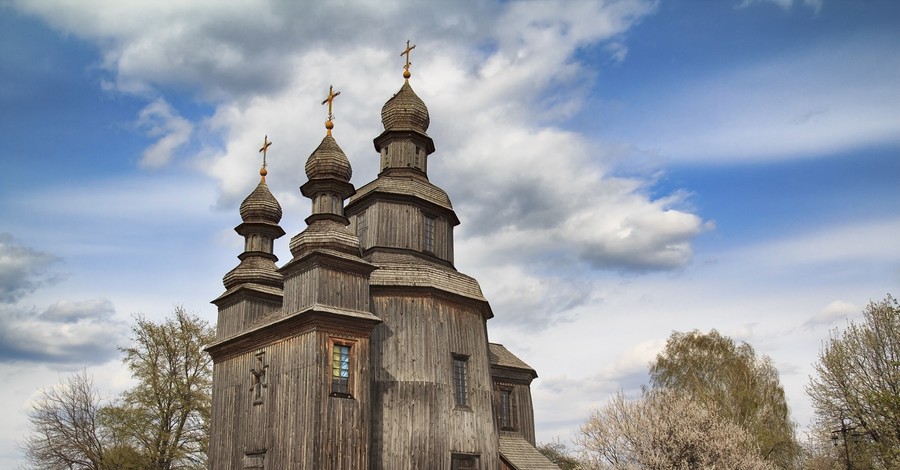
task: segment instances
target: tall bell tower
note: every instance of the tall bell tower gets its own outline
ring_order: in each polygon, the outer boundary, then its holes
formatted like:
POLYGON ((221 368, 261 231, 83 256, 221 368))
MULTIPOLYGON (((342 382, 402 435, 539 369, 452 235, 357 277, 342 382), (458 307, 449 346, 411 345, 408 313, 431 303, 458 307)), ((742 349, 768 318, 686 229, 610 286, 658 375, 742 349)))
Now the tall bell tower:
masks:
POLYGON ((428 180, 427 161, 436 148, 427 131, 430 121, 428 109, 410 86, 409 55, 413 48, 407 42, 404 81, 399 91, 384 104, 381 113, 384 130, 373 142, 381 162, 377 179, 361 187, 348 203, 346 212, 360 240, 363 258, 378 268, 370 276, 371 312, 383 321, 372 332, 371 353, 373 424, 371 451, 372 468, 435 468, 499 468, 498 437, 492 413, 492 391, 486 322, 493 314, 475 279, 459 273, 453 266, 453 228, 460 223, 445 192, 428 180))

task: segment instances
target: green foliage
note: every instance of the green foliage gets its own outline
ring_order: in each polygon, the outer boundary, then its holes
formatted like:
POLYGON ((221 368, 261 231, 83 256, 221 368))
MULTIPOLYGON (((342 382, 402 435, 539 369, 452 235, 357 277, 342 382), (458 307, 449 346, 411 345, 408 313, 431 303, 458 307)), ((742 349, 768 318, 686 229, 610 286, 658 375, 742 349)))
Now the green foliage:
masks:
POLYGON ((116 418, 113 422, 118 431, 133 438, 138 447, 144 450, 146 469, 167 470, 174 468, 205 468, 211 388, 211 360, 201 347, 214 341, 214 330, 204 321, 187 313, 180 306, 173 316, 158 325, 141 317, 136 318, 131 347, 121 349, 125 354, 123 361, 140 384, 124 393, 120 403, 110 414, 116 418))
POLYGON ((143 470, 206 469, 212 367, 210 358, 201 348, 214 340, 214 330, 208 323, 178 307, 173 315, 156 324, 139 315, 133 328, 132 346, 120 349, 124 354, 123 361, 139 383, 110 403, 101 399, 89 377, 83 373, 71 377, 63 384, 45 392, 42 400, 38 400, 31 414, 32 433, 22 445, 29 463, 40 469, 143 470))
POLYGON ((870 302, 863 313, 863 323, 850 322, 842 333, 835 329, 823 348, 815 365, 816 376, 812 378, 807 388, 822 428, 837 432, 843 419, 850 431, 840 436, 842 446, 847 435, 846 450, 853 468, 878 468, 889 469, 900 468, 900 304, 889 295, 879 303, 870 302))
POLYGON ((651 387, 655 390, 672 390, 682 393, 744 429, 753 437, 763 458, 781 468, 793 468, 801 449, 795 440, 794 425, 790 418, 783 388, 777 371, 769 358, 765 356, 758 358, 750 345, 746 343, 739 344, 713 330, 706 334, 696 331, 685 333, 675 332, 671 335, 663 352, 659 354, 650 368, 651 387))

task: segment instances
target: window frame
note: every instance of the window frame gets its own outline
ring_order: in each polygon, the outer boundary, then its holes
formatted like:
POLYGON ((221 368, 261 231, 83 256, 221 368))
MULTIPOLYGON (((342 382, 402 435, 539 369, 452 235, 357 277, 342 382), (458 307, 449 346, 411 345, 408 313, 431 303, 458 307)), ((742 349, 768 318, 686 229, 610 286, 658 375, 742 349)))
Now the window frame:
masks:
POLYGON ((498 385, 498 414, 497 419, 499 429, 505 431, 518 431, 518 404, 514 386, 504 385, 498 385))
POLYGON ((452 353, 451 374, 451 378, 453 386, 453 396, 455 408, 470 409, 469 402, 468 355, 452 353))
POLYGON ((435 215, 427 213, 423 213, 423 222, 422 243, 423 251, 432 254, 436 253, 436 234, 435 232, 437 224, 437 218, 435 215))
POLYGON ((348 398, 353 399, 354 395, 355 377, 354 371, 355 359, 355 348, 356 342, 341 338, 331 338, 329 350, 328 372, 330 392, 329 396, 341 398, 348 398), (335 371, 344 371, 342 359, 340 365, 336 368, 335 352, 342 348, 346 348, 347 352, 346 357, 346 384, 340 384, 340 377, 335 375, 335 371))
POLYGON ((451 454, 451 470, 475 470, 480 469, 480 454, 475 454, 455 452, 451 454))

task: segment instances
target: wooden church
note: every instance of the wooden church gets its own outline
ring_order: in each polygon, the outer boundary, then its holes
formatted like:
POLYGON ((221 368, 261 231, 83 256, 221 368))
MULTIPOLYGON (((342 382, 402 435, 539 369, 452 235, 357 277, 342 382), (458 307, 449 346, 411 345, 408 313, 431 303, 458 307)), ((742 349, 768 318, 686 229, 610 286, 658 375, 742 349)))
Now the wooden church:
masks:
POLYGON ((351 183, 351 164, 332 135, 331 104, 337 94, 329 90, 326 136, 307 159, 301 193, 313 201, 307 228, 289 240, 292 259, 279 268, 273 250, 274 241, 285 234, 279 224, 283 211, 267 187, 264 162, 259 185, 240 205, 241 224, 234 229, 246 239, 239 265, 224 276, 225 292, 212 302, 218 307, 217 339, 208 349, 214 363, 209 459, 211 469, 558 469, 536 450, 530 385, 537 373, 500 344, 489 343, 486 323, 494 315, 476 280, 454 269, 453 228, 460 223, 445 192, 428 181, 427 163, 436 146, 426 132, 430 122, 428 109, 409 84, 409 47, 407 43, 403 86, 381 109, 384 130, 373 142, 380 159, 378 178, 356 190, 351 183))

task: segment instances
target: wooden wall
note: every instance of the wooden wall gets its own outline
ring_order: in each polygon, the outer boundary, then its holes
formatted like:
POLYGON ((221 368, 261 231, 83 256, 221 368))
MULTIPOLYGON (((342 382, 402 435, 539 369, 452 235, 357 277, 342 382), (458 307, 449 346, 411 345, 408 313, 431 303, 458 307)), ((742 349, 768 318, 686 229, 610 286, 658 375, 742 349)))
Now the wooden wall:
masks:
POLYGON ((329 305, 357 311, 368 311, 368 276, 358 273, 339 268, 310 262, 301 264, 296 270, 285 276, 284 293, 284 312, 288 313, 302 310, 316 304, 329 305))
POLYGON ((524 439, 533 445, 536 445, 534 416, 533 407, 533 403, 530 389, 530 385, 516 382, 496 381, 494 389, 494 405, 497 412, 497 418, 499 421, 500 399, 500 390, 503 388, 511 388, 513 393, 512 399, 514 400, 513 413, 514 411, 513 422, 515 430, 500 430, 500 435, 516 436, 524 439))
POLYGON ((379 294, 373 286, 373 312, 384 321, 372 333, 373 422, 371 468, 410 468, 449 469, 452 452, 479 454, 482 467, 490 470, 499 466, 498 439, 493 417, 492 391, 485 322, 480 311, 471 305, 454 302, 444 297, 421 294, 379 294), (467 408, 457 407, 453 396, 452 369, 453 354, 468 355, 467 370, 469 403, 467 408))
MULTIPOLYGON (((366 225, 365 235, 360 241, 362 250, 366 251, 374 247, 408 249, 423 252, 425 247, 424 236, 424 219, 426 215, 435 218, 433 251, 429 254, 452 264, 454 259, 453 250, 453 226, 445 216, 437 211, 432 212, 426 211, 415 205, 406 202, 394 201, 378 201, 365 209, 366 225)), ((350 217, 352 231, 359 234, 356 215, 350 217)))
POLYGON ((234 300, 220 305, 216 327, 216 339, 221 340, 233 336, 244 330, 264 316, 272 312, 281 310, 282 302, 270 299, 254 298, 245 294, 237 293, 234 300))
POLYGON ((369 355, 369 342, 365 335, 335 328, 316 326, 296 334, 218 361, 214 365, 214 385, 210 443, 210 469, 239 469, 264 459, 265 469, 364 469, 369 467, 368 446, 370 440, 371 416, 369 408, 370 383, 368 375, 369 355), (351 342, 352 398, 331 397, 331 371, 330 344, 335 339, 351 342), (266 387, 262 389, 262 403, 256 405, 251 369, 260 369, 258 353, 266 367, 266 387))

